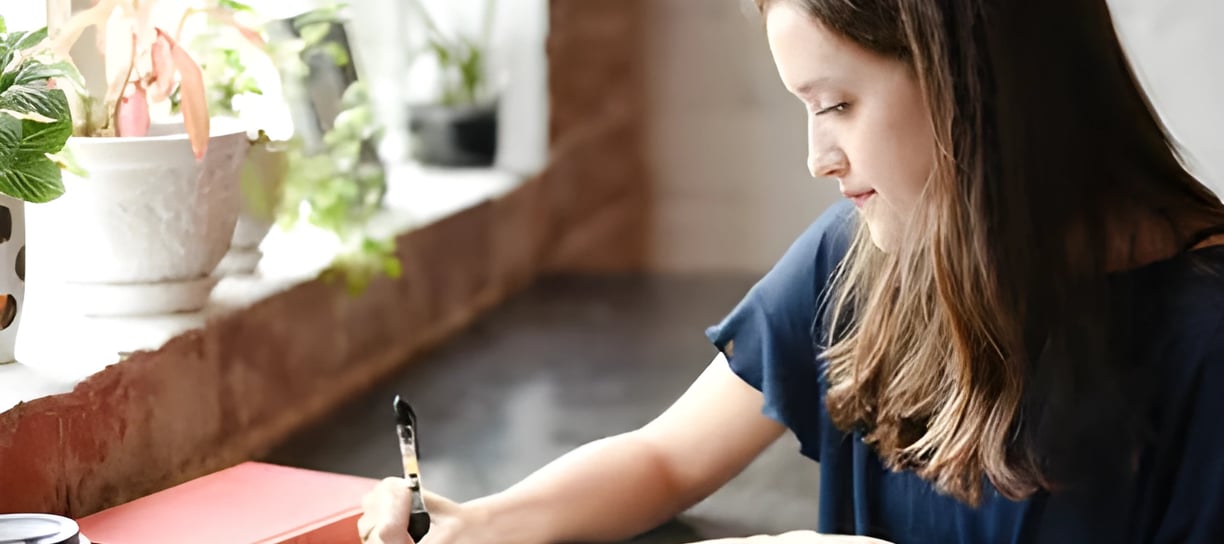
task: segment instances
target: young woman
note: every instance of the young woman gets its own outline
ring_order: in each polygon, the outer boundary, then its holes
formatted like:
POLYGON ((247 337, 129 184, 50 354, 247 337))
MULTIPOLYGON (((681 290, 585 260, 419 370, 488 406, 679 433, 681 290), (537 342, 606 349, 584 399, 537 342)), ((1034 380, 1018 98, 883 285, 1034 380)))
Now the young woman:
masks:
MULTIPOLYGON (((500 544, 622 540, 664 521, 718 489, 787 429, 799 438, 803 454, 821 463, 820 513, 795 533, 747 538, 742 542, 817 543, 842 541, 830 534, 866 535, 894 542, 1224 542, 1224 238, 1224 210, 1218 198, 1186 172, 1130 70, 1103 0, 758 0, 780 78, 807 109, 811 175, 836 180, 848 200, 824 214, 724 321, 707 332, 721 353, 674 406, 644 428, 583 446, 502 493, 460 505, 430 495, 436 522, 423 544, 500 544)), ((405 483, 392 478, 370 493, 360 527, 371 542, 407 543, 405 483)))

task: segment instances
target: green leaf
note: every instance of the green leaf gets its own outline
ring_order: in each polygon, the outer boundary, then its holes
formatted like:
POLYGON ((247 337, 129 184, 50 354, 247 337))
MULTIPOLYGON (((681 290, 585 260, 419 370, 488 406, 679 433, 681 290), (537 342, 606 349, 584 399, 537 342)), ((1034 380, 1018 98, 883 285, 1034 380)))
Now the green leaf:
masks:
POLYGON ((57 153, 50 153, 46 154, 47 158, 57 164, 60 169, 68 172, 82 178, 87 178, 89 175, 88 171, 80 164, 70 146, 66 145, 57 153))
POLYGON ((7 37, 0 39, 0 73, 0 88, 0 92, 12 84, 15 75, 14 71, 7 69, 13 62, 18 52, 8 43, 7 37))
POLYGON ((318 50, 322 53, 328 56, 337 67, 342 67, 347 65, 351 60, 349 54, 339 43, 333 42, 327 42, 320 45, 318 50))
POLYGON ((4 16, 0 16, 0 34, 6 34, 7 32, 7 28, 6 23, 3 17, 4 16))
POLYGON ((14 198, 33 203, 44 203, 56 199, 65 192, 60 167, 48 157, 29 154, 23 154, 13 158, 11 165, 0 166, 0 192, 14 198))
POLYGON ((53 121, 43 122, 31 119, 21 120, 17 146, 20 150, 41 155, 60 151, 72 132, 72 120, 66 95, 62 90, 28 85, 15 85, 0 93, 0 110, 9 110, 21 113, 34 113, 53 121))
POLYGON ((45 202, 60 196, 64 191, 60 166, 48 154, 60 152, 72 131, 72 121, 67 98, 63 90, 47 88, 44 80, 23 85, 11 85, 0 92, 0 110, 6 113, 0 116, 0 191, 12 197, 31 202, 45 202))
POLYGON ((307 25, 300 28, 300 35, 302 40, 309 46, 317 45, 323 42, 331 31, 331 23, 325 22, 320 22, 307 25))
POLYGON ((55 78, 63 78, 74 84, 77 89, 85 89, 85 84, 83 78, 76 68, 69 62, 63 61, 50 64, 34 61, 25 62, 17 71, 13 83, 17 85, 31 85, 55 78))
POLYGON ((11 110, 0 109, 0 114, 3 114, 19 120, 28 120, 43 123, 53 123, 55 120, 44 116, 35 112, 19 112, 11 110))
POLYGON ((233 0, 219 0, 218 5, 223 8, 236 12, 254 12, 255 10, 249 5, 233 0))
POLYGON ((447 45, 437 40, 431 38, 428 41, 429 48, 433 50, 434 54, 437 58, 439 65, 444 68, 450 67, 452 54, 447 45))
POLYGON ((18 42, 24 39, 28 32, 24 31, 13 31, 15 32, 8 33, 0 37, 0 49, 3 49, 7 53, 15 53, 20 50, 17 46, 18 42))
POLYGON ((343 92, 341 96, 341 107, 344 109, 352 109, 369 103, 369 96, 365 85, 360 79, 350 84, 343 92))
POLYGON ((23 126, 32 122, 19 120, 3 114, 0 118, 0 192, 21 200, 37 203, 50 201, 64 193, 61 169, 43 153, 29 150, 24 143, 23 126))
POLYGON ((15 49, 20 50, 26 50, 38 44, 47 39, 48 35, 48 31, 47 27, 44 27, 35 31, 26 33, 14 33, 22 36, 16 41, 15 49))

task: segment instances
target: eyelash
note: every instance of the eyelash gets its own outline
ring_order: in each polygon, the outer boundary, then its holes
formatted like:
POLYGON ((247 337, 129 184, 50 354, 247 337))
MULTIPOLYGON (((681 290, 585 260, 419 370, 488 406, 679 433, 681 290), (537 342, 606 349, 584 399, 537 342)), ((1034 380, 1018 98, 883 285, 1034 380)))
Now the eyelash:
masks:
POLYGON ((822 115, 835 112, 840 113, 844 113, 850 104, 843 102, 830 107, 818 110, 812 114, 818 116, 822 115))

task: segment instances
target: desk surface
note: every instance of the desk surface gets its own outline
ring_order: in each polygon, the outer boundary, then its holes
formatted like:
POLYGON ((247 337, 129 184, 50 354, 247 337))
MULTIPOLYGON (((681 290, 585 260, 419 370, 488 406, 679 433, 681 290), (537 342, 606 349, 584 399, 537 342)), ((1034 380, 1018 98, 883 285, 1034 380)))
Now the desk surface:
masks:
MULTIPOLYGON (((266 459, 270 462, 370 477, 396 475, 400 468, 390 402, 397 392, 413 403, 419 415, 423 482, 427 486, 459 501, 503 489, 581 443, 641 426, 667 407, 707 365, 715 353, 703 337, 703 329, 726 314, 754 282, 752 277, 697 278, 648 276, 594 279, 548 279, 494 312, 450 344, 412 364, 410 368, 279 447, 266 459)), ((767 452, 740 477, 680 519, 632 542, 643 544, 679 544, 704 539, 814 528, 816 518, 817 466, 799 455, 797 444, 789 436, 767 452)))

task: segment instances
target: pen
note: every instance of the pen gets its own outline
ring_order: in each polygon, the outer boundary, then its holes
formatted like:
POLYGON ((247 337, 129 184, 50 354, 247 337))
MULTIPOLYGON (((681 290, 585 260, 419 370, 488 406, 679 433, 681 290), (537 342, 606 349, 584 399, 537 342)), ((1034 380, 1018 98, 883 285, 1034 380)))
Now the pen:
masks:
POLYGON ((430 516, 425 506, 421 492, 420 477, 417 449, 417 425, 415 412, 409 404, 397 395, 394 400, 394 409, 404 471, 404 476, 408 483, 412 493, 412 498, 409 522, 409 536, 416 542, 420 542, 430 528, 430 516))

